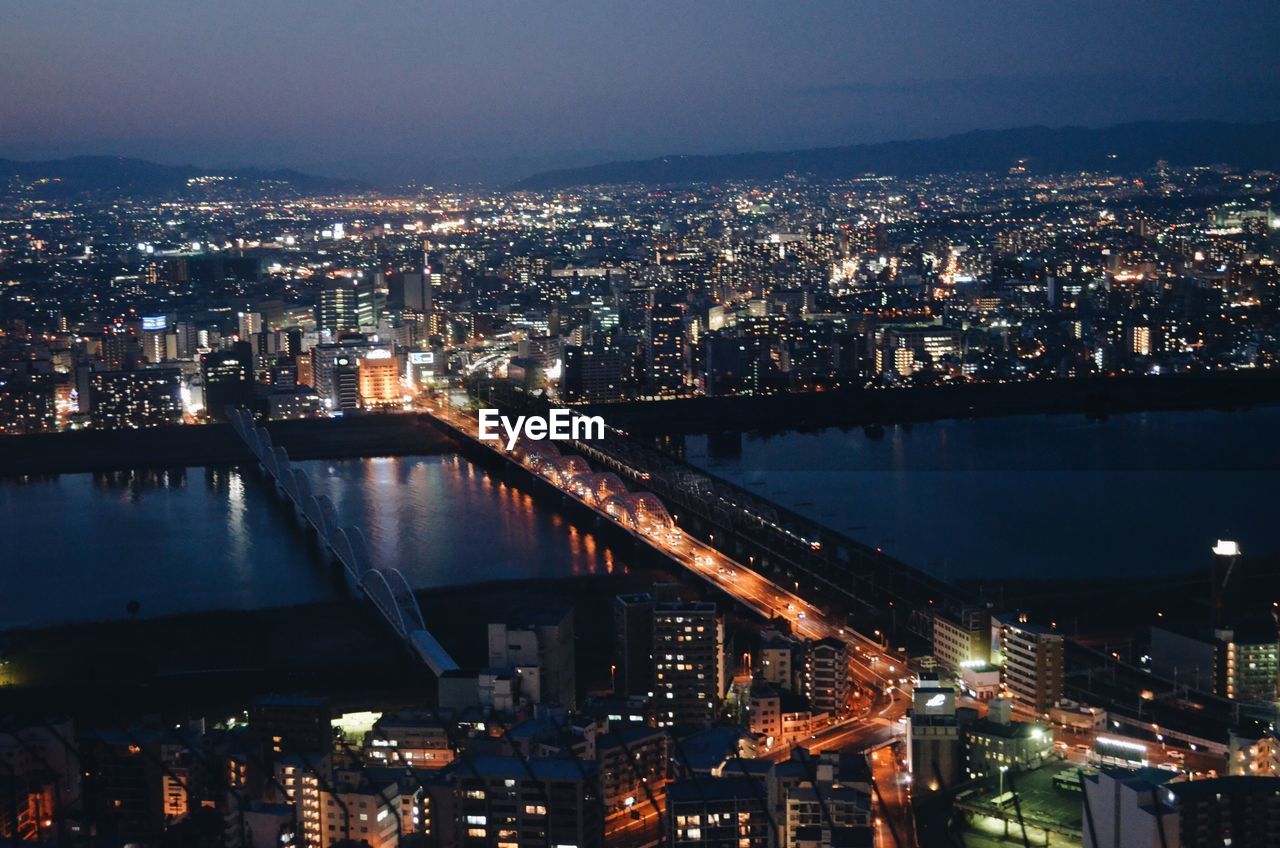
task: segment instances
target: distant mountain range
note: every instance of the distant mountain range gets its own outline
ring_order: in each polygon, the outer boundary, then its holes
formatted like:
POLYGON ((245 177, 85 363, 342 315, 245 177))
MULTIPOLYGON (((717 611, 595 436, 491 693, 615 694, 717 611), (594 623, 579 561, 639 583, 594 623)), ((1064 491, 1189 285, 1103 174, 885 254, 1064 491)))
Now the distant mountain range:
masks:
POLYGON ((358 187, 357 182, 326 178, 287 169, 280 170, 207 168, 188 165, 172 166, 139 159, 107 156, 80 156, 65 159, 38 161, 0 160, 0 186, 15 178, 29 184, 39 182, 40 194, 67 195, 85 192, 110 192, 125 195, 146 195, 179 193, 225 182, 230 186, 264 186, 268 184, 284 184, 300 192, 336 191, 358 187), (192 182, 204 177, 224 178, 207 182, 192 182))
POLYGON ((1226 163, 1247 169, 1280 169, 1280 122, 1249 124, 1189 121, 1131 123, 1102 128, 1036 126, 1003 130, 975 131, 936 139, 901 141, 804 150, 717 155, 675 155, 646 160, 623 161, 539 173, 516 182, 514 189, 551 190, 584 185, 633 183, 660 184, 777 178, 791 173, 829 179, 869 174, 907 176, 931 173, 1003 172, 1023 159, 1030 171, 1047 173, 1086 170, 1128 173, 1151 168, 1161 158, 1173 165, 1226 163))

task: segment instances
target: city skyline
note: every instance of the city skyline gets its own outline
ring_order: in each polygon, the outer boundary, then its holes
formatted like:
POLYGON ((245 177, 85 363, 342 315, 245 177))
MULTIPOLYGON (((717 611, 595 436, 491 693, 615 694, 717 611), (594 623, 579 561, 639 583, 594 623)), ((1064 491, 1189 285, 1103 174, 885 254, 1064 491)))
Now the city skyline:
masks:
POLYGON ((443 4, 173 5, 136 0, 104 7, 15 6, 0 14, 0 41, 12 68, 0 85, 0 156, 29 160, 92 154, 136 156, 175 165, 288 167, 380 182, 415 180, 509 180, 550 168, 673 154, 751 152, 943 136, 958 132, 1042 124, 1100 126, 1136 120, 1273 120, 1280 117, 1280 66, 1270 46, 1280 35, 1273 4, 1037 4, 1019 9, 986 4, 811 4, 796 9, 732 4, 605 6, 559 3, 474 9, 443 4))
POLYGON ((1280 17, 1271 3, 702 3, 173 2, 122 0, 109 4, 10 4, 0 12, 0 199, 0 735, 0 843, 68 848, 941 848, 1014 844, 1067 848, 1273 848, 1280 843, 1280 540, 1270 518, 1280 454, 1280 17))

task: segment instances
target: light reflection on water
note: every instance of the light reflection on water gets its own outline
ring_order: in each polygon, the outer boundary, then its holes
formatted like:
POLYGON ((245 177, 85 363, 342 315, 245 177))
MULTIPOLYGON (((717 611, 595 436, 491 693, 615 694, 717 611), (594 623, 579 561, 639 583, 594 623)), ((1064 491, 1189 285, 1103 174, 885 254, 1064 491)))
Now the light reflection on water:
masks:
MULTIPOLYGON (((258 475, 217 466, 173 471, 66 475, 0 483, 0 544, 4 590, 0 595, 0 629, 75 621, 124 618, 129 601, 138 601, 142 616, 217 609, 254 609, 333 599, 340 590, 331 569, 322 566, 302 530, 258 475)), ((578 529, 525 494, 456 456, 300 462, 317 492, 329 494, 343 523, 361 525, 376 561, 399 568, 416 589, 504 580, 612 573, 616 565, 613 553, 590 534, 578 529)))

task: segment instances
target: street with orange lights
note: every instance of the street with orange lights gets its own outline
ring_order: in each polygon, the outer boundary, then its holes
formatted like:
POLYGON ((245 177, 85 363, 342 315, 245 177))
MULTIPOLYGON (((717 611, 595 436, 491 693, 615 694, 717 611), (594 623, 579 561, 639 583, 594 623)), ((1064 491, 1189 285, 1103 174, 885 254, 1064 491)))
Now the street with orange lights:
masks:
MULTIPOLYGON (((912 675, 901 659, 884 646, 709 545, 671 526, 635 527, 545 473, 538 477, 653 549, 691 571, 722 592, 765 619, 785 619, 797 635, 814 640, 834 638, 847 643, 851 676, 878 697, 868 711, 835 723, 798 744, 814 752, 852 748, 856 750, 879 749, 871 761, 885 807, 884 818, 877 830, 877 844, 897 844, 889 830, 897 827, 899 836, 911 826, 905 774, 899 767, 895 733, 910 705, 912 675)), ((438 402, 422 406, 428 413, 465 438, 529 472, 534 473, 515 451, 508 450, 502 442, 479 440, 477 418, 463 411, 438 402)), ((611 838, 630 843, 645 841, 653 837, 649 817, 658 815, 650 809, 633 818, 628 810, 618 814, 608 823, 611 838)), ((783 745, 767 754, 770 759, 782 758, 790 749, 783 745)))

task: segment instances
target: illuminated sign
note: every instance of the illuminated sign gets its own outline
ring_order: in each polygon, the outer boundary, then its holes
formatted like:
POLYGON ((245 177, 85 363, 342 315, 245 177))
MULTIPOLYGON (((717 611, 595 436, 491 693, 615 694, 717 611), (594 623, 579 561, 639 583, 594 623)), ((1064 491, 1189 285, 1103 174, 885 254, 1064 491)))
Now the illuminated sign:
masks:
POLYGON ((157 317, 142 317, 142 329, 152 331, 165 330, 168 324, 166 316, 159 316, 157 317))
POLYGON ((942 707, 946 701, 946 697, 944 693, 940 693, 933 696, 926 701, 925 706, 926 709, 936 709, 942 707))
POLYGON ((433 364, 434 360, 434 353, 429 351, 425 352, 416 351, 407 353, 407 360, 410 365, 424 365, 433 364))

